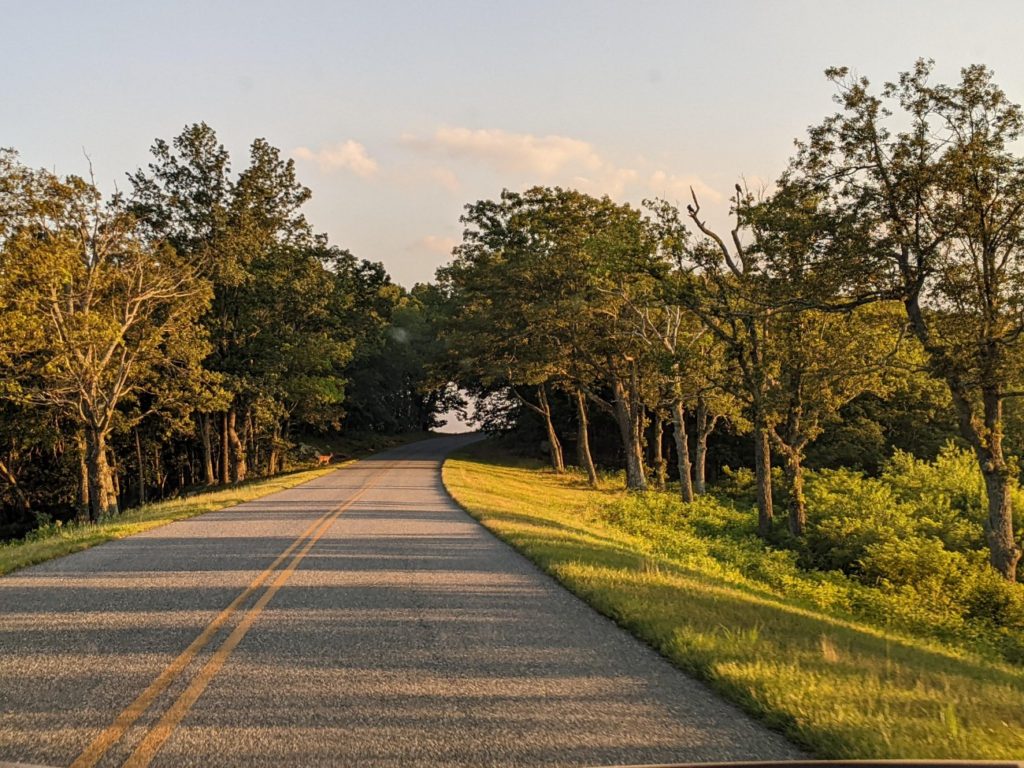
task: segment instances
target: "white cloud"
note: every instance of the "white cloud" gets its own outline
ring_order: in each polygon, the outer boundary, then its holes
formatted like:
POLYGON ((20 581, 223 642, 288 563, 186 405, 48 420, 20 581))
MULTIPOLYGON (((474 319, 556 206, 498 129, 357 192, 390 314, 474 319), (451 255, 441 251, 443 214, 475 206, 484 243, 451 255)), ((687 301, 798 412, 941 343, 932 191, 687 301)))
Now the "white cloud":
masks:
POLYGON ((458 245, 459 241, 450 237, 431 235, 426 235, 411 244, 410 249, 422 249, 445 256, 450 256, 452 249, 458 245))
POLYGON ((459 191, 461 187, 461 183, 455 172, 448 168, 440 166, 431 169, 430 173, 430 177, 439 185, 450 192, 455 192, 459 191))
POLYGON ((601 167, 603 162, 593 146, 589 142, 556 135, 539 136, 508 132, 498 129, 471 129, 459 127, 441 127, 430 137, 405 136, 404 141, 408 145, 430 151, 442 152, 452 157, 483 161, 499 171, 521 173, 526 172, 548 177, 568 168, 595 170, 601 167))
MULTIPOLYGON (((691 185, 703 200, 714 203, 724 201, 724 196, 694 175, 682 175, 655 168, 643 158, 635 158, 637 167, 624 167, 603 155, 593 143, 584 140, 553 134, 541 136, 500 130, 444 126, 428 136, 406 135, 401 138, 405 145, 428 154, 445 155, 455 160, 484 166, 502 175, 505 186, 514 187, 519 183, 562 184, 593 195, 607 195, 615 199, 639 201, 643 197, 661 196, 674 202, 689 201, 691 185)), ((433 179, 450 191, 458 191, 461 186, 453 171, 447 168, 435 168, 431 174, 433 179)))
POLYGON ((370 157, 364 145, 353 140, 348 140, 331 146, 324 147, 316 152, 306 147, 298 147, 292 152, 297 158, 314 162, 324 171, 340 169, 348 170, 363 178, 373 177, 378 172, 378 163, 370 157))
POLYGON ((681 204, 684 208, 691 200, 691 189, 698 195, 698 200, 719 203, 724 199, 722 194, 709 186, 696 175, 677 175, 658 170, 650 174, 646 181, 647 187, 651 194, 664 198, 674 203, 681 204))

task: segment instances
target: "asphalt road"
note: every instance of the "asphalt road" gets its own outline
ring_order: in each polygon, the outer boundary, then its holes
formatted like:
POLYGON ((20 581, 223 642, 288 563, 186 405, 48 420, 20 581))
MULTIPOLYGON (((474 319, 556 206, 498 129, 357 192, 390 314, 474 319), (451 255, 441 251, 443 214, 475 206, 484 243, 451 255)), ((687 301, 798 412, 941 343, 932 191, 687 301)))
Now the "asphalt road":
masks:
POLYGON ((468 438, 443 437, 380 454, 298 487, 233 508, 169 525, 0 578, 0 761, 59 766, 307 766, 574 765, 798 758, 801 753, 663 661, 661 657, 576 599, 455 507, 440 482, 441 458, 468 438))

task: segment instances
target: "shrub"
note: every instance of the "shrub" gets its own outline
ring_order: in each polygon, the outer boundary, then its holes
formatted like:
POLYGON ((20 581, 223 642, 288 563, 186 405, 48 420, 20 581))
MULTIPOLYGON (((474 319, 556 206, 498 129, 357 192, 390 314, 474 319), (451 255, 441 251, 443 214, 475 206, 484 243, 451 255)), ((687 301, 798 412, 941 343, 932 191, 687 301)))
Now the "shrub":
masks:
POLYGON ((889 486, 849 470, 824 470, 809 475, 805 490, 808 508, 808 528, 802 544, 805 564, 825 570, 841 570, 847 573, 862 573, 864 559, 870 546, 889 540, 914 538, 917 532, 911 509, 899 501, 889 486))
POLYGON ((664 493, 626 494, 601 509, 600 514, 611 524, 642 539, 653 553, 674 559, 678 564, 803 601, 815 607, 945 640, 955 639, 999 651, 1007 660, 1024 659, 1024 586, 1005 582, 988 564, 981 521, 986 513, 980 474, 971 455, 948 444, 933 462, 921 461, 906 453, 896 453, 877 479, 844 468, 807 473, 808 527, 804 538, 777 549, 756 536, 756 515, 753 509, 753 474, 745 469, 725 472, 728 497, 709 495, 685 505, 678 497, 664 493))

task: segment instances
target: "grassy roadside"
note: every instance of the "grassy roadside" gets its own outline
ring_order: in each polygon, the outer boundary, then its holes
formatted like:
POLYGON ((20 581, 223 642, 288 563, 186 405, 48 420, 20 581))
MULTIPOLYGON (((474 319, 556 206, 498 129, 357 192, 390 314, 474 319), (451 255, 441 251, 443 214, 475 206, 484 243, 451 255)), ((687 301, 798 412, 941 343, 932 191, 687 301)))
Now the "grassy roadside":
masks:
POLYGON ((891 631, 786 597, 779 590, 730 576, 728 570, 698 559, 681 560, 655 553, 652 543, 608 524, 602 512, 626 494, 619 490, 590 491, 575 475, 556 476, 533 465, 510 461, 485 443, 470 447, 444 464, 444 483, 458 502, 497 535, 517 548, 575 593, 662 652, 678 666, 708 681, 716 690, 823 758, 931 758, 1024 759, 1024 669, 978 653, 891 631))
MULTIPOLYGON (((219 510, 290 488, 326 474, 357 459, 352 458, 326 467, 294 471, 269 478, 258 479, 236 486, 148 504, 131 509, 116 517, 93 524, 50 524, 22 539, 0 544, 0 576, 22 568, 89 548, 108 541, 122 538, 176 521, 219 510)), ((361 436, 356 443, 345 443, 346 455, 354 457, 370 455, 383 450, 430 437, 426 432, 394 436, 361 436)))

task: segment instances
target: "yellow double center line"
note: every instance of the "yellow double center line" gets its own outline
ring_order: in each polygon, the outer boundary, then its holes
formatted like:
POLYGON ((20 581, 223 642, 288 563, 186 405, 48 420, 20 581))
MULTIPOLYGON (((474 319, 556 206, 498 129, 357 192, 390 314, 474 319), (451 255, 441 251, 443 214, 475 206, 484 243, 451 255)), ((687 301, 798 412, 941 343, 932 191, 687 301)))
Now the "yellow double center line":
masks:
POLYGON ((156 724, 149 731, 125 763, 126 768, 144 768, 149 765, 163 744, 198 699, 273 597, 288 580, 303 559, 339 516, 363 496, 378 478, 395 465, 389 464, 376 472, 346 501, 323 515, 296 539, 227 606, 213 620, 171 664, 127 707, 122 711, 111 725, 96 737, 72 764, 70 768, 92 768, 144 713, 167 687, 171 685, 245 602, 261 588, 276 572, 276 576, 263 594, 244 614, 235 628, 156 724), (277 570, 298 548, 298 552, 282 570, 277 570))

